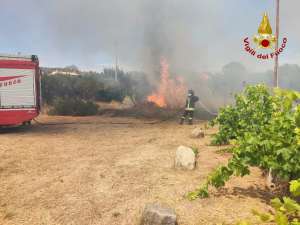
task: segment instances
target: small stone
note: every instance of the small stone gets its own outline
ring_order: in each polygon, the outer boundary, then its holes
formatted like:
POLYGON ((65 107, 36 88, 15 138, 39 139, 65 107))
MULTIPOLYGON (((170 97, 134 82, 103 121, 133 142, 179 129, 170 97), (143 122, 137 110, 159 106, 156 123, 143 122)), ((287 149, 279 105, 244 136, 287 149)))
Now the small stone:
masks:
POLYGON ((143 212, 142 219, 140 224, 143 225, 176 225, 177 223, 177 219, 175 213, 173 209, 169 207, 148 203, 145 208, 143 212))
POLYGON ((194 138, 204 138, 204 131, 199 128, 196 128, 192 131, 191 136, 194 138))

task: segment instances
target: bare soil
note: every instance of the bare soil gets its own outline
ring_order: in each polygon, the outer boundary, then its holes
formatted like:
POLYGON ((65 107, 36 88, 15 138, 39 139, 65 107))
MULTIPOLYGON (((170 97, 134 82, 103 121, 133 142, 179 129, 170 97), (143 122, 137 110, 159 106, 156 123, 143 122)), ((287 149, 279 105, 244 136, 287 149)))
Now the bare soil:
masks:
MULTIPOLYGON (((230 153, 217 154, 213 152, 229 146, 207 146, 211 139, 208 135, 201 139, 194 139, 189 136, 195 127, 204 127, 205 121, 195 119, 193 127, 186 124, 180 125, 178 119, 152 125, 143 123, 156 121, 151 120, 117 117, 111 117, 112 113, 107 113, 100 116, 87 117, 83 118, 75 117, 64 117, 41 115, 36 119, 42 123, 56 123, 72 122, 76 124, 62 125, 41 125, 33 122, 31 126, 6 128, 0 138, 0 224, 99 224, 103 225, 120 224, 133 225, 139 223, 140 216, 146 204, 150 202, 174 208, 177 216, 179 225, 188 224, 213 224, 224 221, 228 223, 235 223, 242 219, 248 219, 251 223, 256 221, 250 210, 255 209, 267 214, 271 211, 270 200, 277 196, 283 195, 284 191, 281 186, 271 191, 266 186, 266 178, 262 177, 258 168, 251 168, 251 175, 240 178, 234 177, 226 183, 226 187, 218 189, 211 188, 211 197, 190 201, 183 196, 191 192, 202 183, 203 175, 212 171, 218 164, 226 164, 230 153), (195 169, 189 172, 175 170, 174 166, 176 150, 181 145, 198 148, 199 152, 195 169), (136 123, 138 124, 100 124, 106 122, 136 123)), ((207 133, 217 132, 217 128, 208 129, 207 133)))

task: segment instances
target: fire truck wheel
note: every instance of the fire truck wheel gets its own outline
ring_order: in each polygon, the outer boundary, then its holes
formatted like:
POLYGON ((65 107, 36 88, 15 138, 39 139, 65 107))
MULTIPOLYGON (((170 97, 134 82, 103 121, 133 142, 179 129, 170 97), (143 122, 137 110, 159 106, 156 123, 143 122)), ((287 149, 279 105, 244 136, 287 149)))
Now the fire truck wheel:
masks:
POLYGON ((25 126, 26 125, 26 121, 24 122, 22 122, 22 126, 25 126))

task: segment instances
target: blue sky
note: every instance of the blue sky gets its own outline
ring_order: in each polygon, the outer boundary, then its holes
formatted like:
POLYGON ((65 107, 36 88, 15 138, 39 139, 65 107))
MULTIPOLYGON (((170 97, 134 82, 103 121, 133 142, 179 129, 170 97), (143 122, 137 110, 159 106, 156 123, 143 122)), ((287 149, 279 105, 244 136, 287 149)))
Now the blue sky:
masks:
MULTIPOLYGON (((10 53, 35 54, 39 56, 41 65, 49 67, 63 67, 74 63, 82 70, 100 70, 105 66, 115 64, 113 40, 118 40, 118 63, 124 70, 137 70, 150 71, 154 70, 159 59, 159 55, 164 56, 170 63, 171 68, 181 70, 203 71, 208 70, 220 71, 225 64, 234 61, 242 63, 249 72, 257 71, 264 72, 269 69, 273 69, 274 60, 260 60, 246 52, 243 40, 247 37, 252 41, 253 35, 258 35, 258 29, 265 11, 267 11, 274 36, 276 31, 276 0, 209 0, 196 1, 188 0, 126 0, 89 0, 85 1, 75 0, 0 0, 1 4, 0 13, 0 53, 10 53)), ((279 63, 299 63, 300 55, 300 27, 299 0, 291 0, 287 1, 280 1, 280 18, 279 45, 283 38, 287 38, 286 47, 279 57, 279 63)), ((273 50, 260 50, 256 53, 269 53, 273 50)), ((250 47, 254 48, 256 44, 250 40, 250 47)))

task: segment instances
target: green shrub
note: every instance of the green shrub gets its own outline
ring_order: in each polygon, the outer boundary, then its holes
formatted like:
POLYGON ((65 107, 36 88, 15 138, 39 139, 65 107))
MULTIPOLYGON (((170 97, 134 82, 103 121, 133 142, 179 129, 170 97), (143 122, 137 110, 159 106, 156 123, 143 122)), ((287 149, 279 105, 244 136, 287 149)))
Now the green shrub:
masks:
POLYGON ((98 111, 99 105, 96 104, 91 101, 85 102, 81 100, 69 98, 68 96, 64 96, 66 97, 64 99, 60 98, 57 98, 52 101, 52 108, 48 111, 48 115, 75 116, 89 116, 96 115, 98 111))
POLYGON ((198 148, 191 148, 195 154, 196 159, 197 158, 199 153, 198 148))
POLYGON ((209 125, 212 126, 219 123, 219 133, 214 136, 216 141, 220 144, 231 139, 230 144, 233 146, 232 151, 232 156, 228 161, 227 166, 223 165, 219 165, 213 172, 207 175, 203 182, 202 187, 196 188, 196 193, 192 192, 189 199, 194 199, 195 195, 201 197, 209 197, 208 184, 217 188, 224 186, 226 181, 234 174, 242 177, 250 174, 249 167, 259 167, 262 172, 271 169, 277 172, 282 179, 287 179, 291 180, 300 179, 300 104, 296 105, 292 111, 293 103, 300 98, 300 93, 292 90, 288 91, 274 88, 272 96, 269 92, 270 88, 262 84, 255 86, 247 86, 245 93, 234 95, 237 101, 236 108, 231 107, 221 108, 217 119, 210 121, 209 125))

